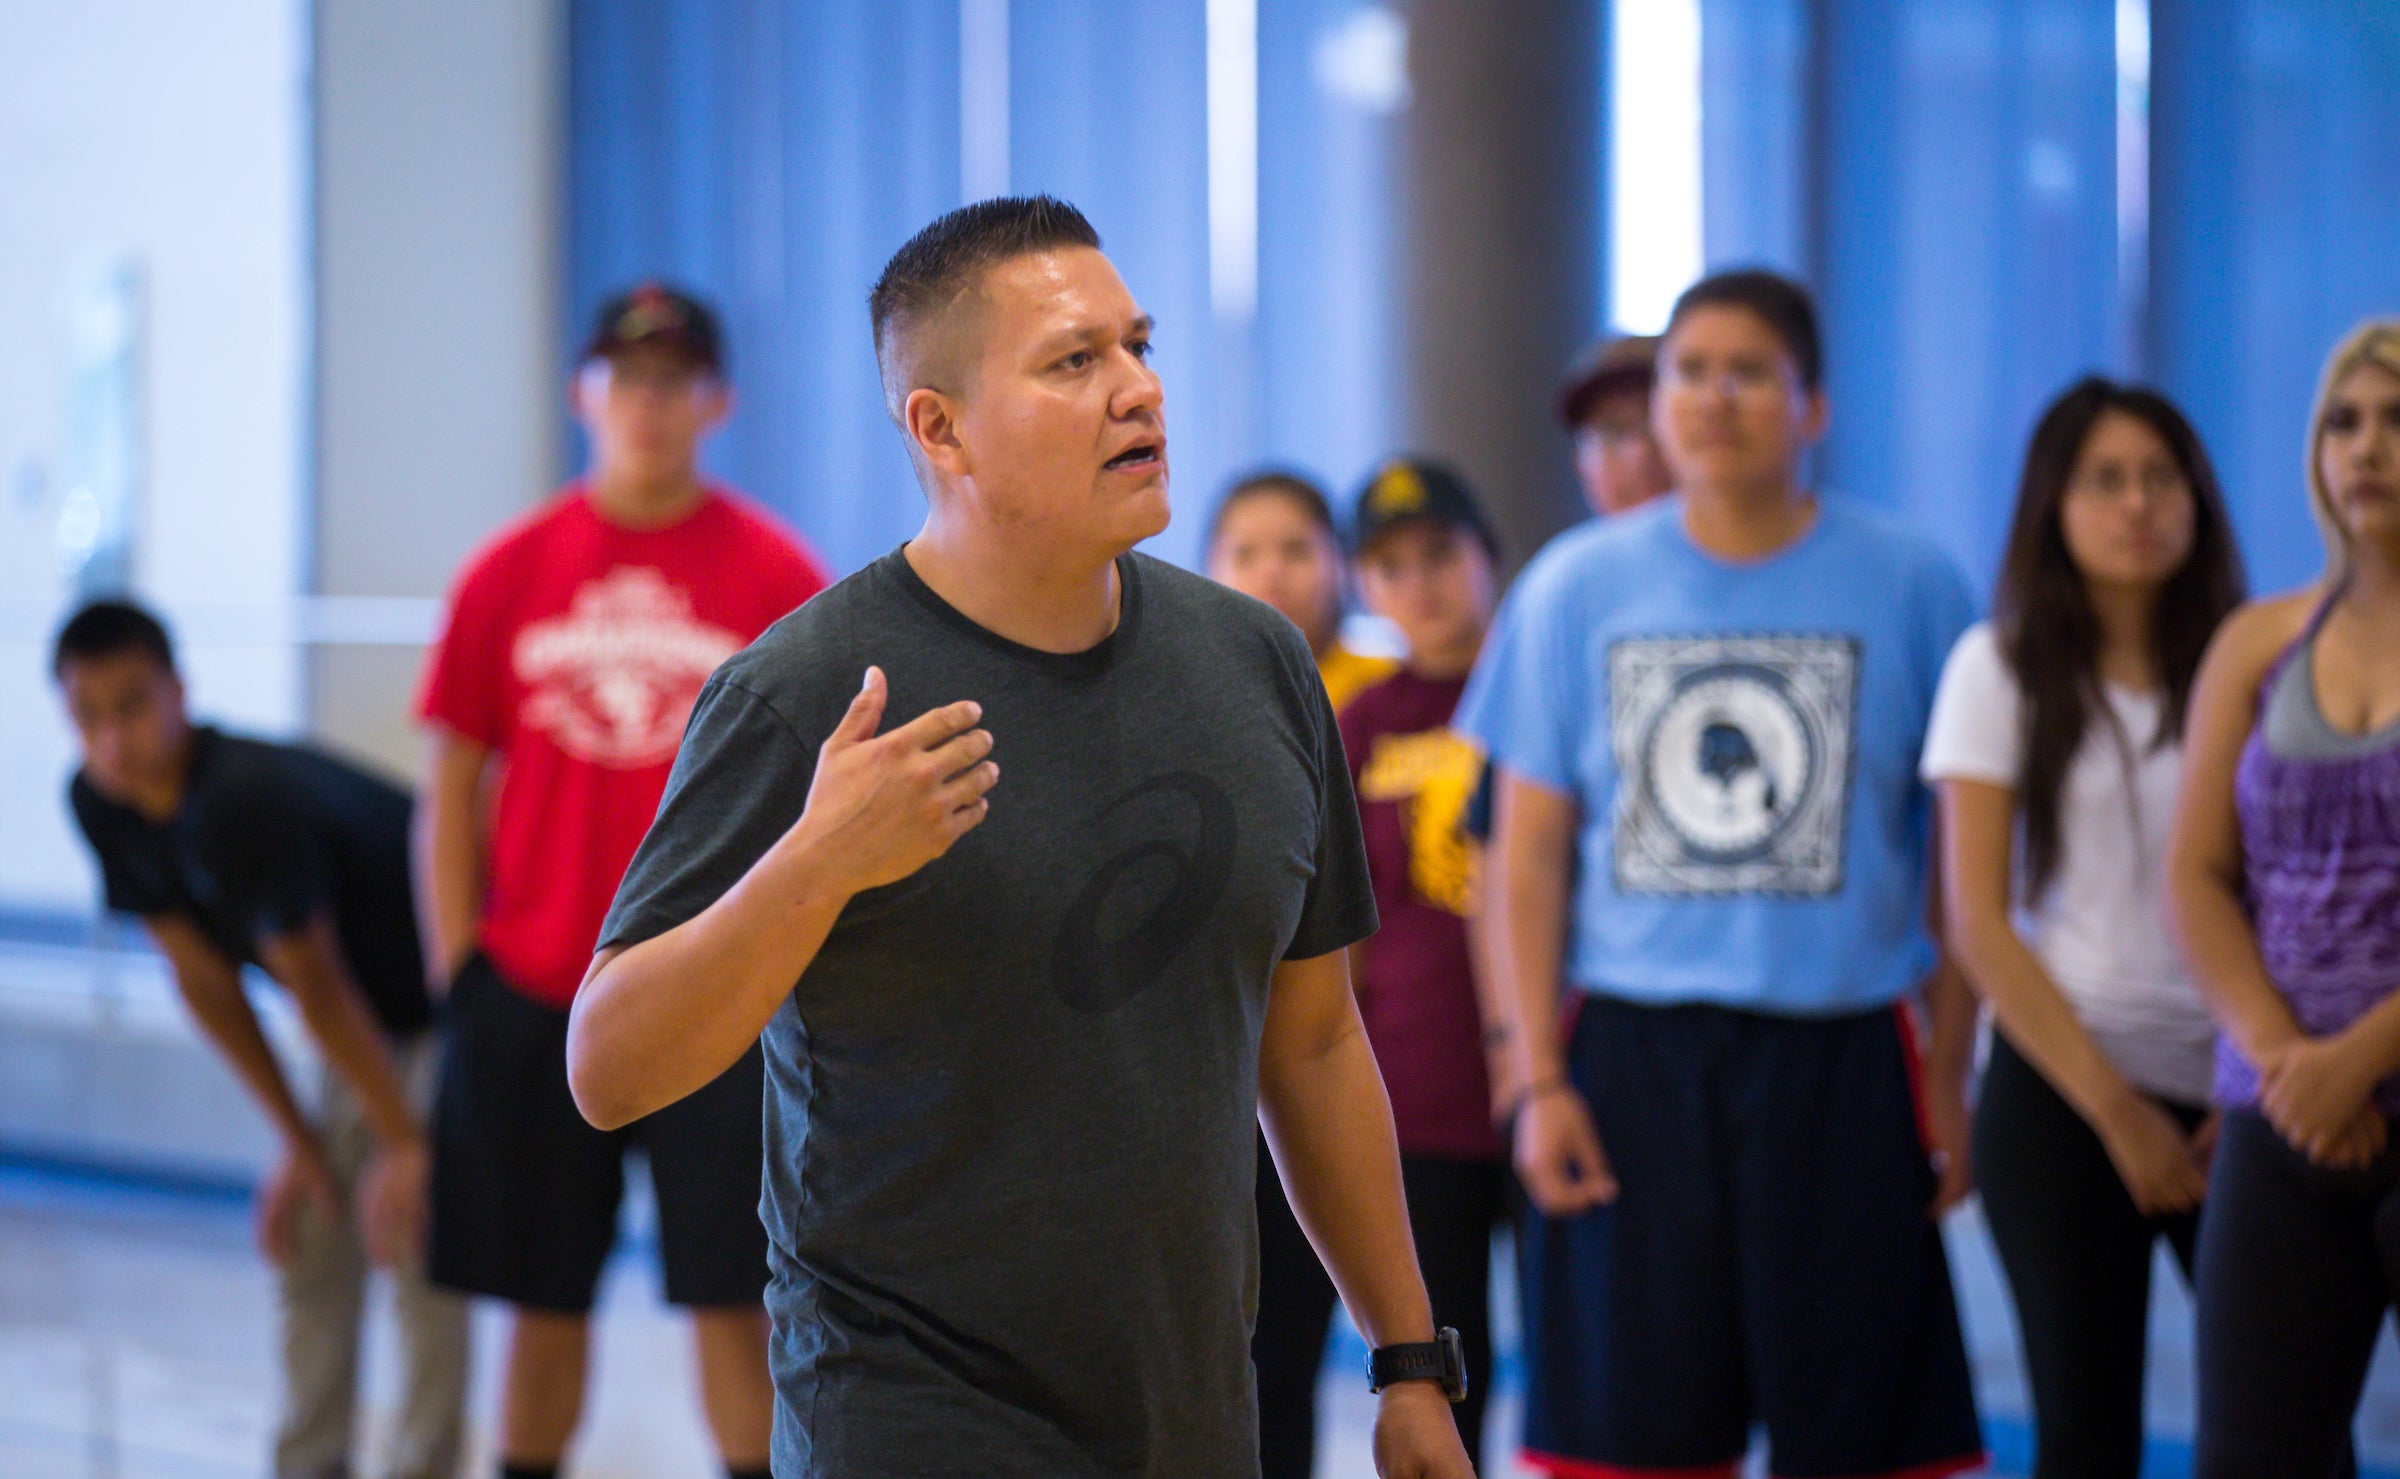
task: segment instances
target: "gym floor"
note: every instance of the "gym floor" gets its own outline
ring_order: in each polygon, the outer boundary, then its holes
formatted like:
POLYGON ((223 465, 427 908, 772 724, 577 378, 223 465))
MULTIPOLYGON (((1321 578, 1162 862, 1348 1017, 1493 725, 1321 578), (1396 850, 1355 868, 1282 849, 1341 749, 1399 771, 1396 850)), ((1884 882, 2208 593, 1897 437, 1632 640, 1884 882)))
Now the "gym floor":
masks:
MULTIPOLYGON (((261 1472, 275 1392, 272 1279, 252 1248, 247 1200, 221 1191, 165 1187, 0 1160, 0 1473, 12 1479, 247 1479, 261 1472)), ((659 1303, 645 1222, 646 1188, 634 1188, 625 1243, 603 1290, 595 1392, 571 1472, 578 1479, 702 1479, 714 1471, 693 1399, 688 1344, 677 1316, 659 1303)), ((2010 1327, 1983 1233, 1968 1214, 1950 1229, 1998 1474, 2023 1473, 2028 1438, 2010 1327)), ((2175 1287, 2156 1301, 2150 1408, 2154 1441, 2146 1479, 2188 1474, 2191 1409, 2188 1310, 2175 1287)), ((1374 1406, 1355 1376, 1359 1346, 1345 1329, 1328 1360, 1319 1474, 1329 1479, 1370 1476, 1369 1430, 1374 1406)), ((2400 1356, 2387 1333, 2360 1427, 2368 1474, 2400 1475, 2400 1356)), ((379 1319, 367 1375, 368 1449, 392 1399, 391 1357, 379 1319)), ((498 1319, 479 1312, 475 1413, 491 1412, 498 1319)), ((1511 1373, 1504 1369, 1493 1420, 1512 1432, 1517 1415, 1511 1373)))

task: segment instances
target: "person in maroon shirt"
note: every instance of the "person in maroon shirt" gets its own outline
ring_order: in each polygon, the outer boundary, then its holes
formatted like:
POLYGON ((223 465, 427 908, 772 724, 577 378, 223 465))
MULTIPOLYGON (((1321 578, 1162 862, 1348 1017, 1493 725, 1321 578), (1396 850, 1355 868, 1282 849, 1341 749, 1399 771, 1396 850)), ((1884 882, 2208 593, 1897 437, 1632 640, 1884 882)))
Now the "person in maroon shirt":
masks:
POLYGON ((827 584, 816 559, 761 509, 702 480, 697 451, 731 406, 714 316, 692 298, 651 282, 604 306, 573 390, 594 453, 589 473, 473 556, 456 584, 418 704, 433 744, 417 839, 419 908, 434 991, 446 994, 446 1051, 436 1113, 429 1270, 437 1285, 503 1300, 513 1308, 498 1437, 504 1479, 552 1477, 580 1418, 586 1376, 589 1308, 616 1233, 624 1153, 638 1143, 650 1159, 667 1300, 692 1310, 705 1415, 730 1476, 766 1475, 773 1399, 767 1364, 767 1241, 761 1219, 763 1065, 757 1049, 693 1097, 612 1133, 591 1128, 574 1107, 566 1070, 567 1017, 618 884, 654 817, 695 698, 714 669, 827 584))
POLYGON ((1440 463, 1411 459, 1387 463, 1360 493, 1354 520, 1355 563, 1365 605, 1397 627, 1407 648, 1400 671, 1360 692, 1338 719, 1357 794, 1381 930, 1351 950, 1361 1015, 1386 1083, 1398 1134, 1408 1210, 1420 1265, 1435 1306, 1455 1321, 1465 1347, 1469 1397, 1453 1409, 1469 1451, 1478 1448, 1490 1375, 1489 1278, 1492 1238, 1510 1219, 1509 1169, 1495 1125, 1469 934, 1480 850, 1466 823, 1487 766, 1479 747, 1448 727, 1496 607, 1497 540, 1485 515, 1460 476, 1440 463))

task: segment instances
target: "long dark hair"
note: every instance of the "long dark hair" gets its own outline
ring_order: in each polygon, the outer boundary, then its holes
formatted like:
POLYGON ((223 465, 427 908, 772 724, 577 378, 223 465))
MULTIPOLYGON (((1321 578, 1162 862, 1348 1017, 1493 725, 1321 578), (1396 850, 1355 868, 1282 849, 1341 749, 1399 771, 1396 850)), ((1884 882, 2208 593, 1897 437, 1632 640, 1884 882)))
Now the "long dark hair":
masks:
MULTIPOLYGON (((2194 526, 2191 552, 2158 592, 2150 628, 2150 654, 2164 692, 2158 731, 2139 741, 2154 749, 2180 740, 2197 669, 2217 625, 2245 598, 2245 573, 2216 477, 2197 433, 2179 410, 2154 390, 2088 376, 2064 392, 2042 415, 2027 450, 2012 527, 1994 595, 1994 624, 1999 647, 2025 698, 2020 710, 2022 766, 2016 793, 2026 850, 2025 875, 2028 897, 2039 897, 2061 863, 2060 802, 2064 781, 2096 713, 2114 729, 2115 718, 2102 699, 2098 669, 2099 629, 2084 579, 2067 549, 2060 511, 2091 429, 2110 411, 2132 416, 2152 428, 2170 449, 2194 501, 2194 526)), ((2117 734, 2129 761, 2136 737, 2117 734)))

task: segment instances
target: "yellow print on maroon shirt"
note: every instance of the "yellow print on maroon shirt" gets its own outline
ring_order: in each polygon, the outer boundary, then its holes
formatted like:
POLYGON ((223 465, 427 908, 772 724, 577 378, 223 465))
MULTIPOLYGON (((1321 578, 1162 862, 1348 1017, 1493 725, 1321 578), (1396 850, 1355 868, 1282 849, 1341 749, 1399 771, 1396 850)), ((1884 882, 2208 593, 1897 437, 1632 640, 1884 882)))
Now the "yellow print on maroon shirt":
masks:
POLYGON ((1401 803, 1410 841, 1410 883, 1421 898, 1461 917, 1470 913, 1480 864, 1479 849, 1463 825, 1483 771, 1484 757, 1476 743, 1447 728, 1411 734, 1376 735, 1359 777, 1360 801, 1401 803))

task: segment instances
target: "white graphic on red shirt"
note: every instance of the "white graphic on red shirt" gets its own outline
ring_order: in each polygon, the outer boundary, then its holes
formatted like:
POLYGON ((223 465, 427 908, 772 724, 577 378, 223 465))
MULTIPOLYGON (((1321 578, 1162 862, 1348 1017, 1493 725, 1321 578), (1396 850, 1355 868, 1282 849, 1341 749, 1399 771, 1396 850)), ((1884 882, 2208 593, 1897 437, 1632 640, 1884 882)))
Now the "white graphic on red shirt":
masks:
POLYGON ((520 712, 522 722, 548 733, 567 754, 595 764, 631 770, 671 760, 696 697, 714 668, 745 645, 735 633, 695 618, 689 595, 649 567, 621 566, 583 585, 575 594, 568 612, 524 627, 511 653, 514 671, 528 691, 520 712))

